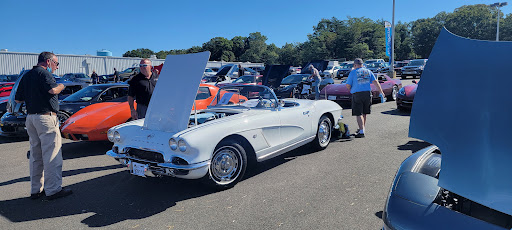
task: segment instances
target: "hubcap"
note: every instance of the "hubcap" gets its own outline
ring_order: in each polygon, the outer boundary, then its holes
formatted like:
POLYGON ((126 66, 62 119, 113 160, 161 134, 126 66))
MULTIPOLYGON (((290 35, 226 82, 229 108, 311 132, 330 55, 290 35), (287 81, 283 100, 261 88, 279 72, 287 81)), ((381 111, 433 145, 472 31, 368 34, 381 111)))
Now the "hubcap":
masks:
POLYGON ((218 150, 211 162, 211 169, 212 177, 219 183, 229 183, 236 179, 239 173, 239 169, 241 165, 241 162, 239 156, 239 151, 231 146, 227 146, 218 150))
POLYGON ((323 120, 320 125, 319 127, 318 134, 318 138, 320 142, 321 145, 324 145, 329 141, 330 135, 329 125, 327 121, 325 120, 323 120))
POLYGON ((395 101, 397 97, 397 88, 395 85, 393 88, 392 97, 395 101))

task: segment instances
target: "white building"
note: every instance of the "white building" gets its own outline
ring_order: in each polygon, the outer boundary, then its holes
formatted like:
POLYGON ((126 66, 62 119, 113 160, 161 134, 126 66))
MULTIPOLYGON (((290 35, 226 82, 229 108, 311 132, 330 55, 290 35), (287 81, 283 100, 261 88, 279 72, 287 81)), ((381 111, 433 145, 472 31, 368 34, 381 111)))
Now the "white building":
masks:
MULTIPOLYGON (((115 68, 120 72, 139 63, 142 58, 124 57, 101 56, 81 55, 56 54, 59 62, 59 69, 54 73, 60 76, 67 73, 84 73, 90 76, 94 69, 98 75, 113 74, 115 68)), ((32 53, 14 52, 0 51, 0 75, 13 74, 18 74, 23 69, 30 69, 37 64, 37 61, 39 53, 32 53)), ((223 65, 232 63, 234 62, 229 62, 209 61, 206 67, 219 67, 223 65)), ((244 67, 259 66, 263 66, 263 63, 240 63, 244 67)), ((150 58, 154 66, 164 63, 165 59, 152 59, 150 58)), ((237 61, 236 64, 240 64, 237 61)))

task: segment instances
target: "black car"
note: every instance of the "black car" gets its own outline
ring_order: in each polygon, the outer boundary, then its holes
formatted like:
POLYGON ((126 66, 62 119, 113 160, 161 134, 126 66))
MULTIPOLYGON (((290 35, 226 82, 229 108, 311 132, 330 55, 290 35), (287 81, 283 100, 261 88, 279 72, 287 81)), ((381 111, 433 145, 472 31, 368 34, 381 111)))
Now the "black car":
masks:
MULTIPOLYGON (((68 96, 59 102, 59 112, 57 113, 60 123, 62 123, 73 114, 79 110, 91 104, 107 101, 118 102, 122 102, 127 101, 128 84, 122 83, 115 84, 110 84, 92 85, 82 89, 70 95, 65 95, 66 91, 64 89, 59 96, 68 96)), ((5 136, 27 136, 25 128, 26 112, 25 105, 14 102, 14 98, 19 82, 19 78, 14 87, 8 102, 7 111, 2 117, 0 121, 0 126, 1 130, 0 135, 5 136)), ((75 83, 66 83, 65 84, 77 84, 75 83)), ((74 92, 70 88, 69 92, 74 92)))
MULTIPOLYGON (((276 96, 279 98, 293 98, 295 89, 302 83, 307 82, 308 78, 311 74, 293 74, 295 75, 290 75, 283 79, 282 80, 280 87, 275 91, 276 96)), ((329 84, 333 84, 334 83, 332 79, 333 78, 322 78, 322 80, 320 83, 320 90, 324 87, 329 84)))
POLYGON ((85 88, 71 95, 63 100, 59 104, 59 109, 58 116, 61 123, 62 123, 68 118, 75 113, 81 109, 89 105, 101 102, 126 102, 128 94, 128 84, 124 83, 114 83, 110 84, 104 84, 92 85, 85 88))

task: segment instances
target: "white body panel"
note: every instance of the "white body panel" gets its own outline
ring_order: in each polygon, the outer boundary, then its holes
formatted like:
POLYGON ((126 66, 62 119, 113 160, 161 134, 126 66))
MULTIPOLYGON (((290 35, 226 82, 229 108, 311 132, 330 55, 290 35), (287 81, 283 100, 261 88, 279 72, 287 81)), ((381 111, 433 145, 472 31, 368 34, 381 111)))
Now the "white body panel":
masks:
MULTIPOLYGON (((341 115, 341 107, 332 101, 324 100, 315 101, 309 100, 289 100, 288 104, 295 104, 295 106, 274 108, 254 109, 221 110, 225 112, 234 112, 238 114, 228 116, 211 121, 189 128, 177 133, 154 130, 145 130, 141 128, 142 122, 136 121, 127 123, 114 127, 111 131, 118 131, 121 135, 121 141, 114 144, 121 150, 127 147, 152 150, 163 154, 165 162, 170 162, 174 156, 182 158, 190 164, 195 164, 209 161, 216 147, 222 140, 235 136, 244 137, 254 151, 256 159, 260 161, 273 157, 308 143, 314 139, 316 134, 320 117, 325 114, 329 116, 334 124, 341 115), (168 143, 171 137, 177 140, 184 140, 187 144, 186 152, 182 152, 178 149, 171 150, 168 143)), ((207 167, 192 171, 186 176, 175 175, 177 177, 193 179, 207 175, 207 167)), ((205 111, 218 112, 221 111, 213 109, 205 111)))

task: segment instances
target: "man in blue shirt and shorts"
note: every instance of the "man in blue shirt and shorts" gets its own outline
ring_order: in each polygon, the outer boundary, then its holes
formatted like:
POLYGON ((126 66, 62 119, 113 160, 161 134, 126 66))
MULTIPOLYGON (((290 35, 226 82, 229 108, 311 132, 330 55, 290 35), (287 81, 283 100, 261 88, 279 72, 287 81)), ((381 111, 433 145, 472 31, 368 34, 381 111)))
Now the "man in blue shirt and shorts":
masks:
POLYGON ((371 105, 372 101, 371 96, 371 82, 379 89, 382 98, 384 95, 383 91, 379 83, 376 79, 373 73, 369 70, 363 67, 363 60, 360 58, 356 58, 354 61, 354 69, 350 72, 346 82, 346 86, 350 91, 352 95, 352 115, 357 117, 357 121, 359 128, 355 135, 356 138, 361 138, 365 136, 365 125, 367 120, 366 116, 371 113, 371 105))

